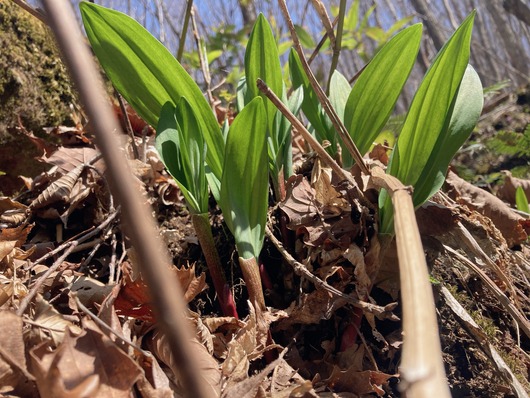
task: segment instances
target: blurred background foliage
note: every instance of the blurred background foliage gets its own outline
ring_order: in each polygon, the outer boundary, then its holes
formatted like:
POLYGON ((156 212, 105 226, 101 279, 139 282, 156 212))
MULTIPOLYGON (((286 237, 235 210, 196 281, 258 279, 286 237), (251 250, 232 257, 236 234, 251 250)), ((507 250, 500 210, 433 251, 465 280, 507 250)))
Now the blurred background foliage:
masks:
MULTIPOLYGON (((347 15, 344 28, 343 49, 337 69, 349 79, 353 77, 373 55, 396 31, 416 22, 424 22, 424 37, 417 63, 398 106, 397 112, 407 109, 418 84, 437 51, 473 8, 478 10, 473 39, 472 63, 478 72, 485 88, 508 80, 507 88, 512 90, 530 82, 530 4, 525 0, 350 0, 347 5, 347 15)), ((273 27, 285 63, 291 43, 276 0, 194 0, 193 4, 198 34, 205 44, 210 64, 213 87, 220 85, 233 93, 242 70, 244 49, 250 29, 259 12, 263 12, 273 27), (221 85, 225 82, 231 86, 221 85)), ((188 0, 96 0, 99 4, 123 11, 139 21, 176 55, 181 41, 188 0)), ((323 36, 324 30, 311 0, 287 2, 308 56, 323 36)), ((199 65, 196 43, 190 22, 185 42, 184 56, 182 62, 200 83, 203 75, 197 71, 199 65)), ((326 43, 313 64, 317 75, 324 81, 331 61, 331 53, 326 43)), ((323 1, 333 18, 338 12, 339 0, 323 1)), ((80 1, 73 0, 74 6, 80 1)))

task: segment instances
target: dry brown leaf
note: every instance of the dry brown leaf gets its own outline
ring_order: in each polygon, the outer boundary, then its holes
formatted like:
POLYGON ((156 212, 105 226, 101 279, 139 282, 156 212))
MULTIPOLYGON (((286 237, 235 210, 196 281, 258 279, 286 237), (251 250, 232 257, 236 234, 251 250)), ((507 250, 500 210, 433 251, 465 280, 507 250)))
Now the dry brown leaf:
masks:
POLYGON ((28 207, 18 202, 6 197, 0 197, 0 223, 4 223, 10 226, 16 226, 22 224, 27 218, 27 211, 28 207))
POLYGON ((326 385, 334 391, 339 392, 348 392, 360 395, 372 394, 376 393, 379 397, 385 395, 385 391, 382 387, 391 377, 395 377, 397 375, 390 375, 382 372, 369 370, 363 371, 359 371, 352 367, 347 370, 343 371, 339 367, 335 366, 331 375, 328 379, 322 381, 326 385))
POLYGON ((0 311, 0 336, 2 336, 2 344, 0 344, 0 393, 8 393, 14 391, 18 385, 28 380, 33 380, 33 378, 27 371, 24 341, 23 340, 23 325, 22 318, 10 311, 0 311))
POLYGON ((33 322, 33 326, 31 330, 31 339, 40 342, 47 342, 49 345, 50 339, 55 346, 59 345, 63 340, 68 331, 72 334, 81 334, 81 329, 70 321, 65 319, 57 310, 39 295, 37 295, 36 300, 35 314, 32 320, 33 322))
MULTIPOLYGON (((194 346, 193 350, 200 368, 200 377, 207 385, 212 397, 216 397, 220 396, 221 390, 221 373, 218 363, 208 351, 204 345, 200 343, 197 339, 193 338, 190 343, 194 346)), ((186 365, 176 363, 174 359, 170 348, 168 344, 166 336, 159 331, 155 331, 150 339, 145 341, 153 354, 171 369, 177 380, 177 384, 182 385, 180 381, 180 367, 186 365)))
POLYGON ((84 164, 81 164, 51 183, 48 187, 35 198, 30 205, 31 208, 38 209, 57 202, 63 201, 70 204, 77 195, 83 190, 82 185, 79 180, 85 168, 84 164))
POLYGON ((170 381, 154 357, 141 356, 140 365, 143 369, 144 373, 138 381, 136 385, 142 397, 149 398, 173 398, 175 395, 170 386, 170 381))
POLYGON ((0 231, 0 242, 9 241, 14 241, 16 247, 21 247, 27 240, 27 238, 32 229, 35 224, 25 224, 27 225, 22 225, 18 227, 12 228, 5 228, 0 231))
MULTIPOLYGON (((128 267, 124 266, 123 269, 124 275, 119 293, 114 303, 116 310, 119 315, 124 315, 143 320, 151 323, 155 322, 154 312, 150 305, 151 301, 149 294, 148 288, 140 275, 133 281, 131 272, 128 267)), ((199 277, 195 277, 195 266, 187 268, 172 268, 173 272, 177 275, 185 295, 186 302, 191 301, 198 294, 206 288, 205 278, 207 278, 203 272, 199 277)))
MULTIPOLYGON (((96 149, 88 147, 75 147, 73 148, 61 147, 49 157, 44 157, 42 160, 49 164, 57 166, 61 174, 66 174, 73 170, 80 165, 86 164, 100 153, 96 149)), ((104 173, 103 161, 98 161, 94 166, 104 173)))
MULTIPOLYGON (((89 276, 81 275, 83 276, 76 277, 75 280, 70 287, 70 292, 75 293, 82 304, 89 308, 95 308, 94 304, 101 304, 109 294, 114 286, 105 284, 89 276)), ((70 277, 64 279, 69 282, 70 277)))
POLYGON ((515 195, 517 187, 521 187, 525 193, 529 201, 530 199, 530 180, 517 178, 512 176, 511 172, 507 171, 503 171, 506 177, 505 177, 503 185, 500 188, 498 192, 498 196, 503 200, 507 202, 512 205, 515 205, 515 195))
POLYGON ((290 326, 296 324, 316 324, 325 319, 329 319, 336 310, 347 304, 346 300, 337 297, 324 290, 316 290, 308 294, 302 293, 296 303, 294 302, 285 310, 288 315, 286 319, 281 320, 276 327, 280 330, 286 329, 290 326))
POLYGON ((135 362, 112 342, 109 338, 99 331, 93 322, 88 321, 83 324, 85 332, 81 336, 77 336, 72 331, 68 330, 62 343, 56 350, 50 352, 45 343, 31 350, 32 368, 39 390, 43 396, 52 396, 56 398, 69 397, 67 398, 100 396, 105 397, 130 397, 132 387, 141 374, 141 370, 135 362))
POLYGON ((301 175, 294 175, 290 177, 286 183, 286 199, 280 203, 280 207, 286 214, 289 218, 291 228, 294 229, 300 225, 313 223, 317 214, 318 209, 314 200, 315 196, 315 193, 306 178, 301 175))
POLYGON ((500 199, 493 195, 463 180, 450 170, 445 181, 450 188, 449 194, 458 202, 466 205, 472 209, 477 211, 492 220, 498 230, 500 231, 510 247, 524 242, 528 237, 522 226, 524 218, 517 214, 500 199))
POLYGON ((355 284, 357 295, 359 298, 366 299, 369 295, 372 285, 372 281, 368 275, 365 264, 363 252, 361 250, 356 244, 351 244, 348 249, 344 251, 343 256, 354 266, 355 284))

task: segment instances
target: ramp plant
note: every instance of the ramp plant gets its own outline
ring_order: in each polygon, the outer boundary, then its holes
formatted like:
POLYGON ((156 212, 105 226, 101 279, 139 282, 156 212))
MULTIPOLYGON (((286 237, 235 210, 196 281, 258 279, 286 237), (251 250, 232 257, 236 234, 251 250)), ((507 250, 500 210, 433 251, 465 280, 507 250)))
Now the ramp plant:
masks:
MULTIPOLYGON (((236 316, 234 303, 226 283, 218 255, 215 249, 208 220, 208 186, 221 207, 227 224, 234 236, 238 250, 244 278, 249 290, 249 296, 255 305, 265 308, 257 260, 263 241, 267 210, 268 184, 267 128, 274 132, 281 131, 272 127, 276 117, 268 118, 261 98, 252 99, 252 94, 228 131, 226 154, 224 137, 212 111, 197 85, 167 49, 136 21, 122 13, 82 1, 80 8, 87 35, 94 51, 107 75, 118 90, 143 119, 157 128, 156 146, 168 170, 182 191, 206 259, 224 313, 236 316)), ((282 138, 274 140, 283 144, 273 148, 276 154, 289 147, 288 135, 284 129, 282 138)), ((270 39, 258 28, 258 41, 270 39)), ((257 65, 265 59, 258 56, 257 65)))
POLYGON ((200 124, 190 104, 185 97, 181 97, 176 107, 168 101, 162 108, 157 127, 156 147, 164 164, 177 183, 184 197, 191 216, 191 220, 206 260, 211 277, 217 294, 221 309, 224 315, 238 317, 234 300, 230 288, 227 283, 218 253, 216 249, 208 216, 208 201, 209 193, 206 180, 205 165, 206 148, 200 124))

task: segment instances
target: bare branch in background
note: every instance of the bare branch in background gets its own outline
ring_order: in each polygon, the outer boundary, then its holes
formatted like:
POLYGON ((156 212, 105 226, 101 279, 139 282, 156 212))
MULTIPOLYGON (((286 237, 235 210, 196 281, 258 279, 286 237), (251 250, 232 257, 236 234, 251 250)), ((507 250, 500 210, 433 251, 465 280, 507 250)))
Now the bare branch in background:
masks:
POLYGON ((215 100, 212 93, 211 86, 211 78, 207 56, 206 47, 200 37, 195 17, 195 8, 192 8, 191 13, 192 28, 194 37, 196 42, 200 65, 203 75, 206 87, 206 91, 207 95, 210 105, 214 108, 214 104, 215 100))
POLYGON ((257 17, 256 7, 255 6, 255 2, 252 0, 238 0, 239 7, 241 11, 244 25, 252 25, 255 21, 257 17))
POLYGON ((187 0, 186 10, 185 12, 183 25, 181 34, 179 42, 178 50, 176 58, 179 62, 181 62, 184 50, 189 22, 193 5, 193 0, 187 0))
POLYGON ((446 38, 445 36, 439 28, 435 21, 440 17, 433 14, 430 9, 427 3, 423 0, 410 0, 410 1, 420 16, 422 18, 430 36, 437 50, 440 50, 443 46, 445 42, 446 38))
POLYGON ((520 0, 503 0, 503 8, 507 11, 512 14, 521 21, 525 24, 530 26, 530 7, 526 4, 520 0))

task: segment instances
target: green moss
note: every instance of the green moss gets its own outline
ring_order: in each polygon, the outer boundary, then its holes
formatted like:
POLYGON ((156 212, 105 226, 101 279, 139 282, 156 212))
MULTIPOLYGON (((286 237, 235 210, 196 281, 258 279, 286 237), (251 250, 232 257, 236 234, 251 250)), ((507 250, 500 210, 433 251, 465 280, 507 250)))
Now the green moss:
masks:
POLYGON ((9 0, 0 0, 0 63, 0 142, 5 141, 7 137, 7 132, 18 126, 18 116, 26 128, 36 133, 40 132, 43 127, 65 124, 71 124, 69 104, 76 101, 66 69, 62 63, 51 33, 44 25, 9 0))

